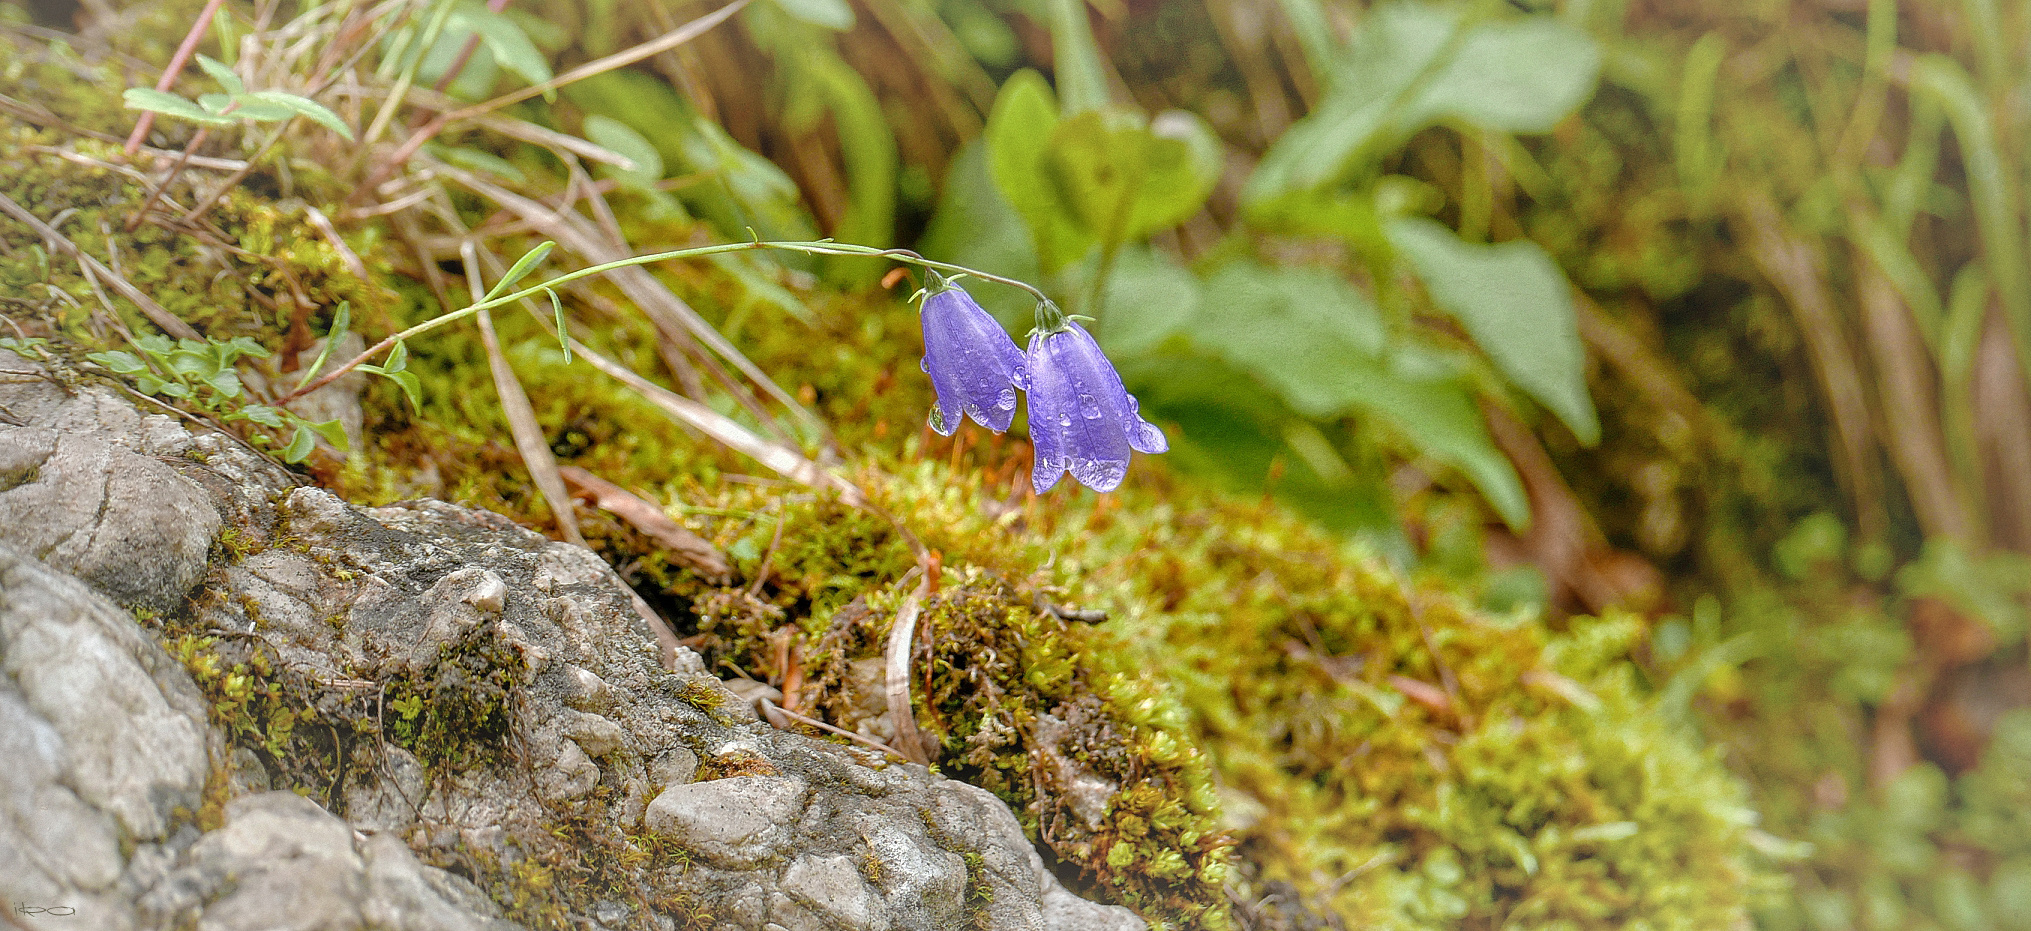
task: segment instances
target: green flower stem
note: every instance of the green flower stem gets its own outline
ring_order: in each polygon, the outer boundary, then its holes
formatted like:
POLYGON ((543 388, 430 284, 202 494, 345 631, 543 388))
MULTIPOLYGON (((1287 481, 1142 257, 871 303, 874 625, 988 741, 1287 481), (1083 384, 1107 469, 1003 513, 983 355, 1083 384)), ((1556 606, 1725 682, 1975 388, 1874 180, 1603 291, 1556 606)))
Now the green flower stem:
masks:
POLYGON ((961 274, 1021 289, 1035 296, 1042 305, 1050 302, 1040 289, 1020 281, 953 264, 929 260, 911 250, 878 248, 831 241, 755 241, 730 243, 636 256, 571 272, 520 290, 495 296, 430 319, 383 339, 344 364, 278 398, 276 404, 284 404, 321 388, 404 341, 483 311, 511 304, 554 290, 557 286, 622 267, 644 265, 667 260, 693 258, 760 249, 776 249, 820 255, 881 257, 950 274, 961 274))

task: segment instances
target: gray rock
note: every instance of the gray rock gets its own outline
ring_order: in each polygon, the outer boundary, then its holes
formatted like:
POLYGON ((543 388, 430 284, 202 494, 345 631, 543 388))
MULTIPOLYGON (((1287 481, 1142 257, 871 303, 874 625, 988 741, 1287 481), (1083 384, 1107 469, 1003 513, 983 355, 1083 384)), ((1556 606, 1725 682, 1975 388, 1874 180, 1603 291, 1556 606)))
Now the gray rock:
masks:
POLYGON ((1 352, 0 465, 0 767, 0 898, 91 909, 90 927, 124 931, 296 929, 513 929, 491 896, 537 895, 575 927, 681 927, 701 921, 725 931, 927 931, 968 926, 1001 931, 1139 930, 1132 912, 1072 897, 1047 870, 1007 807, 986 792, 862 751, 771 729, 684 648, 669 669, 629 592, 595 554, 527 532, 501 516, 429 500, 361 510, 285 474, 221 435, 191 435, 98 389, 66 389, 1 352), (169 610, 178 636, 205 636, 219 669, 248 662, 314 718, 276 751, 257 740, 235 743, 209 723, 205 699, 189 675, 122 606, 169 610), (598 857, 615 886, 521 885, 529 874, 598 857), (223 826, 200 833, 194 814, 223 804, 223 826), (289 788, 333 801, 334 813, 289 788))
POLYGON ((749 776, 670 786, 651 802, 644 817, 647 827, 701 854, 715 866, 738 869, 758 867, 779 856, 790 838, 790 829, 801 815, 805 786, 800 780, 773 777, 749 776))
POLYGON ((195 810, 209 768, 205 701, 185 671, 139 628, 129 615, 78 581, 7 545, 0 544, 0 666, 7 688, 38 735, 38 754, 62 761, 60 783, 95 810, 109 815, 128 840, 154 840, 166 836, 174 809, 195 810))

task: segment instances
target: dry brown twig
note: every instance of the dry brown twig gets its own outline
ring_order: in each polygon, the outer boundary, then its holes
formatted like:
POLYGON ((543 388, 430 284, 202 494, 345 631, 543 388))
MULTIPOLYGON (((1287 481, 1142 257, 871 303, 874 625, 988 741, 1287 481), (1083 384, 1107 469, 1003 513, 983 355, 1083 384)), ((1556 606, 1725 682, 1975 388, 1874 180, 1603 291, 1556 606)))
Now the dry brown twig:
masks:
POLYGON ((708 541, 674 521, 658 506, 578 466, 561 466, 559 472, 564 481, 582 495, 591 498, 596 506, 620 518, 636 530, 651 538, 679 563, 698 572, 709 580, 722 583, 731 576, 731 567, 725 555, 708 541))

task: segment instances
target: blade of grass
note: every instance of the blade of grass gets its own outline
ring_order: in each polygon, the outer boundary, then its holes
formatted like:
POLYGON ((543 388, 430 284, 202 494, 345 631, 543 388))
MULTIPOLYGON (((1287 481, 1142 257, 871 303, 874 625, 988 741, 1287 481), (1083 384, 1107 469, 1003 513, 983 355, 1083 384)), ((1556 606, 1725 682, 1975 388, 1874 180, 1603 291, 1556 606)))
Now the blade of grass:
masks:
MULTIPOLYGON (((760 370, 691 307, 647 271, 633 266, 607 272, 608 278, 651 319, 661 316, 669 326, 686 332, 736 368, 750 382, 790 412, 813 435, 824 437, 830 433, 814 414, 760 370)), ((578 215, 559 212, 471 173, 450 166, 434 165, 433 169, 529 222, 540 234, 554 240, 584 261, 600 265, 629 258, 624 249, 606 241, 587 228, 588 221, 578 215)))
POLYGON ((1957 485, 1947 453, 1926 345, 1896 289, 1880 267, 1857 254, 1862 335, 1874 365, 1884 425, 1883 441, 1901 477, 1919 522, 1928 539, 1941 537, 1965 544, 1973 541, 1972 507, 1965 490, 1957 485))
POLYGON ((1745 215, 1737 225, 1757 266, 1783 296, 1793 312, 1810 361, 1828 402, 1835 442, 1834 460, 1864 536, 1874 538, 1886 528, 1888 520, 1874 457, 1875 440, 1864 382, 1844 325, 1828 292, 1825 262, 1815 246, 1789 231, 1784 220, 1765 194, 1757 193, 1746 198, 1745 215))
MULTIPOLYGON (((558 466, 524 387, 510 365, 502 349, 489 312, 481 309, 475 319, 488 359, 497 394, 517 449, 539 492, 549 506, 566 541, 582 546, 586 545, 577 522, 573 502, 558 471, 558 466)), ((475 304, 490 297, 481 281, 479 251, 476 244, 470 238, 461 246, 469 290, 475 304)))
POLYGON ((1912 66, 1913 94, 1925 94, 1942 106, 1958 140, 1966 171, 1969 199, 1975 212, 1986 266, 2003 305, 2027 382, 2031 384, 2031 276, 2021 230, 2023 219, 2018 192, 1995 133, 1991 115, 1966 72, 1952 59, 1937 55, 1921 56, 1912 66))
POLYGON ((813 489, 831 489, 838 493, 842 501, 857 507, 868 506, 866 496, 853 484, 821 467, 792 448, 765 440, 740 424, 697 402, 678 395, 650 381, 574 339, 571 347, 602 372, 628 386, 674 419, 698 430, 725 446, 751 458, 783 476, 813 489))

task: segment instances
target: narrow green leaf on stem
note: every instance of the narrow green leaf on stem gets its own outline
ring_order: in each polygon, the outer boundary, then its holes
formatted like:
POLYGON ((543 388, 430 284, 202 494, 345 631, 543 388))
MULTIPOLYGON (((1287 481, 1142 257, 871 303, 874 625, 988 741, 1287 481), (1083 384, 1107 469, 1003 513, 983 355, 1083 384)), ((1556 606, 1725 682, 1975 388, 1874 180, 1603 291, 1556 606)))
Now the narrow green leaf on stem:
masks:
POLYGON ((555 327, 559 338, 565 361, 568 365, 572 360, 572 353, 571 342, 564 309, 558 294, 554 289, 546 288, 545 293, 550 299, 554 315, 555 327))
POLYGON ((317 357, 300 378, 295 388, 300 389, 312 379, 316 377, 328 360, 333 347, 348 333, 350 324, 350 301, 341 301, 334 313, 332 324, 317 357))
POLYGON ((534 268, 554 250, 556 243, 546 240, 535 247, 516 261, 499 281, 488 291, 483 300, 491 300, 526 277, 534 268))

